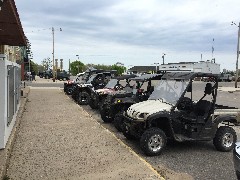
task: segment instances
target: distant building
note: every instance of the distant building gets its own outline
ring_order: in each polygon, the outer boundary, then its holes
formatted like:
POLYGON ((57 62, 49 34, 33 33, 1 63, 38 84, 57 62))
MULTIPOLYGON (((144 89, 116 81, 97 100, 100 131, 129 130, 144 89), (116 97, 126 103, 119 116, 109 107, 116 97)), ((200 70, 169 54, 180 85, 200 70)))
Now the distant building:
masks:
POLYGON ((159 71, 180 71, 197 72, 209 73, 216 74, 220 74, 220 64, 215 63, 211 61, 202 61, 198 62, 188 62, 170 63, 162 65, 159 66, 159 71))

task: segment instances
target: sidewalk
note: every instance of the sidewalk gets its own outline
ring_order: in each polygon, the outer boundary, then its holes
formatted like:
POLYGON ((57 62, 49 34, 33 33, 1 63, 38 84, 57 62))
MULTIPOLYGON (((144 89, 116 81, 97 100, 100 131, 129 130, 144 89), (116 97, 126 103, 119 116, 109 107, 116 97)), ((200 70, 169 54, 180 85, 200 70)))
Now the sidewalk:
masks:
POLYGON ((62 84, 61 83, 63 84, 64 82, 68 82, 66 81, 55 80, 55 82, 52 81, 54 80, 50 79, 40 78, 41 77, 37 76, 35 77, 36 81, 35 80, 31 81, 26 81, 28 82, 35 83, 56 83, 54 84, 58 83, 62 84))
POLYGON ((128 148, 110 132, 104 128, 87 114, 84 110, 70 99, 61 91, 57 89, 31 89, 26 106, 17 135, 10 160, 7 175, 10 179, 63 179, 162 179, 158 173, 146 162, 128 148))

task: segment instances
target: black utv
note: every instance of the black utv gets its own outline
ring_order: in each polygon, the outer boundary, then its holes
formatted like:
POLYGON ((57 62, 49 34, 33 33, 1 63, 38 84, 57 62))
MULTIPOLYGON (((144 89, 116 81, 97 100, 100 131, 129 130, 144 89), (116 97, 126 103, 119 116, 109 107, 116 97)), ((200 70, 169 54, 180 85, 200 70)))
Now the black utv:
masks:
POLYGON ((92 74, 96 74, 102 72, 104 72, 104 70, 100 69, 90 68, 86 70, 86 71, 82 73, 78 73, 74 79, 73 80, 69 80, 66 82, 64 82, 64 92, 69 95, 71 95, 74 90, 75 89, 77 84, 82 84, 87 82, 89 78, 92 74))
POLYGON ((239 118, 240 109, 216 104, 218 84, 218 75, 204 73, 184 72, 176 72, 174 73, 168 73, 164 74, 161 80, 147 101, 141 102, 130 106, 123 114, 124 127, 123 132, 126 138, 140 138, 140 148, 149 156, 159 155, 166 145, 168 138, 179 142, 186 141, 212 141, 217 150, 222 151, 228 151, 232 150, 237 138, 236 133, 232 127, 229 126, 239 125, 240 116, 239 118), (194 78, 210 77, 213 81, 211 83, 207 82, 195 82, 194 78))
POLYGON ((152 92, 154 89, 154 87, 152 83, 154 80, 157 81, 161 80, 162 74, 146 74, 139 77, 132 78, 130 79, 134 85, 132 88, 127 88, 126 87, 124 91, 118 91, 114 93, 110 93, 106 98, 103 104, 100 109, 100 111, 101 117, 104 122, 110 122, 114 121, 114 124, 116 128, 120 131, 122 130, 122 113, 132 105, 139 102, 147 100, 149 96, 152 92))
POLYGON ((126 87, 130 87, 130 80, 128 79, 136 77, 136 75, 122 75, 124 76, 120 76, 114 77, 111 79, 110 80, 106 86, 102 89, 94 90, 96 89, 89 89, 91 90, 91 94, 90 98, 89 105, 92 109, 96 109, 99 108, 99 107, 107 96, 109 94, 116 91, 122 90, 126 87))
POLYGON ((115 76, 116 72, 117 71, 107 71, 109 72, 97 73, 99 74, 94 74, 90 77, 86 83, 82 84, 77 84, 75 89, 72 94, 72 97, 76 100, 79 105, 88 105, 89 103, 91 92, 92 90, 96 90, 105 87, 108 82, 111 78, 115 76))

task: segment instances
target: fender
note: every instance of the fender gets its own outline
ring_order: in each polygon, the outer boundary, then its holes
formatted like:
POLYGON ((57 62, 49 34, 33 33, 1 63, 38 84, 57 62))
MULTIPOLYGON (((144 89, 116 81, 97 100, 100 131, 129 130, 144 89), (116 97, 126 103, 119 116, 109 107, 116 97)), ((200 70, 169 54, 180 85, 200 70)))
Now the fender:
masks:
POLYGON ((171 124, 172 124, 171 116, 170 112, 166 111, 160 111, 162 112, 158 112, 151 115, 147 118, 146 123, 146 127, 150 128, 151 127, 153 123, 152 123, 153 121, 158 119, 159 123, 161 123, 161 121, 160 119, 165 119, 162 122, 167 122, 168 127, 169 125, 169 130, 168 128, 164 128, 161 130, 164 130, 167 136, 172 137, 175 139, 174 137, 174 133, 173 128, 171 124))
POLYGON ((215 126, 218 126, 219 123, 224 122, 229 122, 234 124, 235 125, 239 125, 239 121, 238 123, 237 118, 235 115, 219 115, 221 116, 217 116, 213 121, 213 124, 214 122, 215 126))

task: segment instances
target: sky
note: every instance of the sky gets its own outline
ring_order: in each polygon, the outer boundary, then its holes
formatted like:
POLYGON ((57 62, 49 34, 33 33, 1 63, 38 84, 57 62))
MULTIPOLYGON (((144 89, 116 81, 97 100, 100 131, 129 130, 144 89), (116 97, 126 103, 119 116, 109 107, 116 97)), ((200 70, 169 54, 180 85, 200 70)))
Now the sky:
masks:
POLYGON ((165 63, 184 62, 197 62, 202 60, 206 61, 215 58, 217 63, 221 64, 221 69, 233 70, 236 69, 237 50, 237 41, 238 27, 230 24, 233 21, 237 23, 240 22, 240 15, 239 10, 240 4, 240 0, 140 0, 45 0, 37 1, 15 0, 20 18, 25 34, 30 41, 33 54, 33 61, 39 64, 46 58, 52 58, 53 46, 52 26, 54 29, 55 59, 63 59, 64 65, 64 69, 68 70, 68 62, 71 61, 79 60, 85 64, 99 64, 112 65, 118 62, 124 63, 125 67, 144 65, 152 65, 155 63, 162 63, 162 55, 165 54, 165 63))

